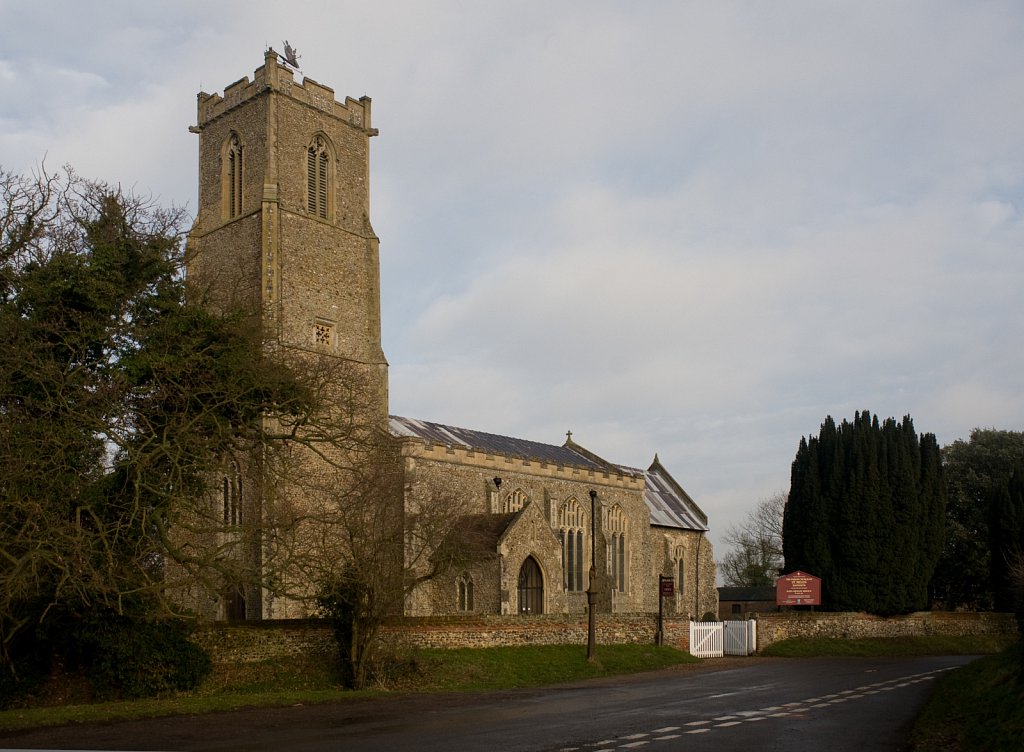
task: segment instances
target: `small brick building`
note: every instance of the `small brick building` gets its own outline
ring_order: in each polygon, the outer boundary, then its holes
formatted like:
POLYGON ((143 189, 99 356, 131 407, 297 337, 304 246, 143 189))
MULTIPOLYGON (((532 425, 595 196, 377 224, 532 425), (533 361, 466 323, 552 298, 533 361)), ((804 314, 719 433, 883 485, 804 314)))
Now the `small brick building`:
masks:
POLYGON ((760 587, 723 586, 718 588, 719 605, 718 610, 719 619, 723 620, 736 619, 746 619, 750 614, 775 612, 781 610, 776 601, 776 589, 772 586, 760 587))
MULTIPOLYGON (((669 612, 699 616, 718 609, 713 554, 707 536, 707 517, 656 458, 646 471, 606 461, 570 439, 557 446, 388 415, 387 363, 381 346, 379 244, 369 219, 369 140, 373 135, 370 98, 336 100, 334 90, 305 77, 300 83, 272 49, 251 81, 247 76, 226 87, 223 95, 199 93, 196 124, 189 129, 199 136, 199 211, 189 239, 189 278, 206 286, 216 304, 258 310, 277 347, 329 356, 352 365, 367 385, 361 417, 395 439, 403 480, 403 510, 439 497, 459 499, 460 526, 475 531, 476 556, 461 569, 423 584, 405 598, 405 613, 412 616, 464 613, 522 615, 585 613, 591 557, 595 560, 599 611, 609 613, 657 612, 659 574, 677 581, 669 612)), ((207 612, 216 618, 294 618, 309 615, 310 601, 278 599, 249 584, 211 598, 207 612)), ((242 459, 224 482, 224 520, 264 515, 254 463, 242 459)), ((255 538, 249 547, 252 568, 266 564, 269 549, 255 538)))

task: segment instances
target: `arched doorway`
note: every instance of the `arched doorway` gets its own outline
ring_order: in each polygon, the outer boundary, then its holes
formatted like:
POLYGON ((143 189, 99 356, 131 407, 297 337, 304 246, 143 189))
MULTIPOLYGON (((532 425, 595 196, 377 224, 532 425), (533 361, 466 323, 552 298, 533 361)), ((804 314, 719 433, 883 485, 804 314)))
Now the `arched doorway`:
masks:
POLYGON ((543 613, 543 575, 537 562, 531 555, 524 562, 520 570, 518 581, 518 601, 520 614, 534 615, 543 613))

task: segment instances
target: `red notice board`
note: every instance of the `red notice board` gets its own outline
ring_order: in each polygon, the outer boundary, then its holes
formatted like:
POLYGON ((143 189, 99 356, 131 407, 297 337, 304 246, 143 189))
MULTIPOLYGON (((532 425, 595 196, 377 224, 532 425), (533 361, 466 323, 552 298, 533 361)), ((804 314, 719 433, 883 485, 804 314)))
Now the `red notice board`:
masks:
POLYGON ((797 571, 778 578, 776 585, 776 599, 778 605, 821 605, 821 579, 801 571, 797 571))

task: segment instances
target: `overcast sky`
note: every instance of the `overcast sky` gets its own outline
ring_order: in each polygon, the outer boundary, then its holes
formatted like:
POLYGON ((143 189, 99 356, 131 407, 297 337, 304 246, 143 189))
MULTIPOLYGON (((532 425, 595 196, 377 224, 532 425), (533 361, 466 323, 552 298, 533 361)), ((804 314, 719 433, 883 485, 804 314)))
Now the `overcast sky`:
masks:
POLYGON ((261 65, 266 46, 296 45, 304 74, 346 96, 373 98, 372 221, 381 242, 384 347, 390 364, 392 413, 556 444, 572 429, 574 440, 611 461, 647 468, 655 453, 709 515, 718 559, 725 551, 719 536, 759 500, 786 488, 799 437, 816 433, 826 415, 851 418, 856 409, 903 417, 947 444, 980 426, 1024 430, 1024 4, 1017 2, 612 2, 607 0, 490 2, 183 0, 179 2, 0 0, 0 166, 21 172, 62 166, 195 210, 197 189, 196 93, 217 92, 261 65))

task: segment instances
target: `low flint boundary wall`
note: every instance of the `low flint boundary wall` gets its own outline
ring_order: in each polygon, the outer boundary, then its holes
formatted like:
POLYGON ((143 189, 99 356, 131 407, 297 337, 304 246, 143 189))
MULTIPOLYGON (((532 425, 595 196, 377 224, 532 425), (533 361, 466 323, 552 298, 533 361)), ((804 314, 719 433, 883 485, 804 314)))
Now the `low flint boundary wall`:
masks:
MULTIPOLYGON (((405 618, 387 623, 382 629, 379 639, 384 643, 433 648, 476 648, 525 645, 587 644, 588 622, 586 616, 495 616, 436 618, 405 618)), ((326 621, 310 619, 233 623, 217 623, 204 626, 194 633, 193 640, 206 649, 215 663, 243 663, 296 655, 332 655, 337 650, 332 629, 326 621)), ((657 617, 653 615, 598 614, 596 622, 596 644, 655 644, 657 617)), ((689 649, 689 619, 667 616, 664 620, 664 644, 683 650, 689 649)))
POLYGON ((1013 614, 985 612, 981 613, 957 612, 920 612, 894 617, 880 617, 864 613, 787 611, 776 613, 759 613, 754 616, 757 620, 757 647, 759 651, 776 642, 790 638, 843 638, 850 639, 937 635, 952 636, 984 635, 1014 637, 1019 633, 1013 614))
MULTIPOLYGON (((1013 614, 996 613, 924 612, 887 618, 862 613, 790 612, 756 614, 757 624, 757 650, 790 637, 860 638, 941 635, 957 636, 980 635, 1015 637, 1018 631, 1013 614)), ((388 644, 435 648, 476 648, 525 645, 586 644, 588 627, 586 615, 490 616, 431 618, 405 618, 391 621, 382 628, 380 640, 388 644)), ((215 663, 242 663, 299 655, 333 655, 337 651, 331 626, 322 619, 209 624, 197 630, 192 638, 207 650, 215 663)), ((654 644, 658 617, 645 614, 598 614, 596 625, 597 644, 654 644)), ((664 618, 664 644, 689 651, 689 620, 683 616, 664 618)))

